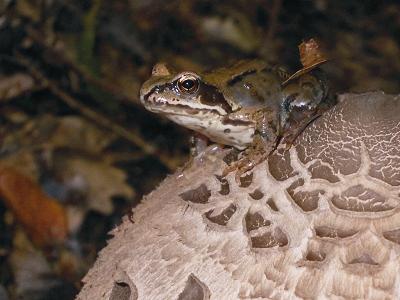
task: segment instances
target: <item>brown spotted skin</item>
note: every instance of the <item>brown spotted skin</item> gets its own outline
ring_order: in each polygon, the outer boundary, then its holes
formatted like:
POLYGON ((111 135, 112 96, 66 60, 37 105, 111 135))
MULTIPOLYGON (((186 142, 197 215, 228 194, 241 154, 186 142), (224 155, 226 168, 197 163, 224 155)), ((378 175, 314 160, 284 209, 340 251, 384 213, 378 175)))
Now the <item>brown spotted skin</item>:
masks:
POLYGON ((222 177, 232 172, 236 170, 236 181, 240 182, 240 177, 266 159, 276 148, 279 143, 283 142, 289 148, 297 137, 310 123, 335 104, 334 98, 329 97, 328 90, 324 74, 319 69, 312 69, 298 77, 288 80, 288 74, 278 67, 271 66, 260 60, 241 61, 229 67, 218 69, 204 74, 187 71, 178 73, 169 70, 165 64, 157 64, 153 69, 151 78, 143 83, 140 92, 140 99, 145 108, 155 113, 163 115, 175 123, 190 129, 217 143, 233 147, 239 150, 244 150, 239 159, 224 170, 222 177))
MULTIPOLYGON (((140 92, 140 99, 145 108, 152 112, 160 114, 180 125, 195 131, 207 137, 214 142, 235 147, 240 150, 248 148, 261 152, 253 156, 246 152, 249 162, 255 165, 262 160, 275 148, 278 138, 286 137, 288 143, 292 143, 297 136, 312 120, 334 104, 328 97, 328 90, 323 73, 318 70, 313 70, 284 84, 285 78, 282 68, 270 66, 261 60, 240 61, 232 66, 211 71, 203 74, 191 72, 170 72, 164 64, 158 64, 154 67, 152 76, 142 86, 140 92), (187 90, 181 83, 189 81, 192 89, 187 90)), ((250 165, 246 161, 241 165, 250 165)))
POLYGON ((254 168, 251 175, 236 183, 233 173, 223 179, 219 176, 226 164, 221 160, 226 153, 211 148, 187 169, 168 178, 136 208, 134 215, 134 225, 127 220, 114 232, 115 237, 102 253, 95 267, 85 278, 85 285, 78 299, 109 299, 112 290, 122 282, 128 286, 137 299, 369 299, 400 299, 400 261, 400 98, 377 92, 358 95, 341 95, 339 104, 309 126, 299 137, 291 149, 280 148, 266 161, 254 168))

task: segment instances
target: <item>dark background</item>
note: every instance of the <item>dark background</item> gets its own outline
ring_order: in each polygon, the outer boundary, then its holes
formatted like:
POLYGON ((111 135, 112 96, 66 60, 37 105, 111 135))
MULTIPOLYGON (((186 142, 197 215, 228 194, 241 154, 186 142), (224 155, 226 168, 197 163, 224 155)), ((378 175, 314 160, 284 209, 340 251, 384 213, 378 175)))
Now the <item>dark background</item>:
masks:
MULTIPOLYGON (((150 75, 152 66, 159 61, 167 62, 178 69, 199 71, 227 65, 240 59, 259 58, 284 66, 293 72, 301 68, 297 48, 302 41, 312 37, 319 41, 331 61, 323 67, 335 93, 381 90, 387 93, 398 93, 400 84, 400 4, 396 1, 339 1, 327 0, 303 1, 263 0, 198 1, 125 0, 109 1, 25 0, 21 1, 3 1, 0 6, 0 197, 0 260, 0 299, 72 299, 82 286, 80 280, 93 263, 98 250, 105 246, 109 231, 114 228, 129 211, 166 176, 188 159, 188 131, 144 110, 138 100, 139 87, 150 75), (1 184, 4 164, 18 172, 19 179, 28 178, 42 191, 60 205, 69 221, 68 237, 59 241, 37 242, 30 229, 38 225, 21 220, 20 214, 33 214, 27 203, 32 190, 24 190, 22 185, 12 188, 1 184)), ((45 219, 54 217, 54 213, 43 210, 45 219)))

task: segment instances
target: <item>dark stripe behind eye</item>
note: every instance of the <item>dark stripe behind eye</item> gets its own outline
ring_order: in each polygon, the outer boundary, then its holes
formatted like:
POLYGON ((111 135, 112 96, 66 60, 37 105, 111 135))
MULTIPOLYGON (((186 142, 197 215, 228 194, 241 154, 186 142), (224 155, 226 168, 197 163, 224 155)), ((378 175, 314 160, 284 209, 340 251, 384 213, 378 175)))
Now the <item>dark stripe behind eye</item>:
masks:
POLYGON ((200 102, 203 104, 211 106, 219 106, 223 108, 227 113, 231 113, 232 109, 228 102, 226 100, 222 93, 218 91, 216 87, 202 83, 200 86, 198 93, 200 96, 200 102))
POLYGON ((228 85, 231 86, 242 80, 242 79, 248 75, 250 75, 256 73, 256 70, 251 70, 247 71, 234 77, 227 82, 228 85))

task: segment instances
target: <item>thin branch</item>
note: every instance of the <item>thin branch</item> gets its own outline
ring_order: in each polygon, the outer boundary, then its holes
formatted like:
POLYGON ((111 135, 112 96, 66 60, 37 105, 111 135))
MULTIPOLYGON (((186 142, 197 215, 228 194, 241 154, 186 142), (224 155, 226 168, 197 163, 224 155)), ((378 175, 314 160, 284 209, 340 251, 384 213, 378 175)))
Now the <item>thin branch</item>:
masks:
POLYGON ((108 119, 108 118, 84 105, 60 89, 56 83, 48 78, 26 58, 19 53, 18 59, 21 64, 27 68, 33 78, 40 82, 44 86, 48 88, 51 92, 72 108, 80 112, 83 116, 112 131, 121 137, 136 145, 146 154, 156 157, 171 171, 175 169, 175 165, 171 161, 169 157, 163 154, 158 152, 154 146, 149 144, 139 136, 108 119))
POLYGON ((269 13, 269 26, 266 37, 266 41, 268 42, 272 41, 275 35, 278 22, 279 15, 281 8, 282 4, 282 0, 274 0, 273 3, 272 8, 269 13))
POLYGON ((272 41, 273 41, 275 35, 277 30, 279 20, 279 16, 282 5, 282 0, 273 0, 272 6, 269 10, 268 17, 269 15, 268 22, 268 29, 265 35, 265 37, 261 46, 259 50, 259 54, 262 56, 267 54, 271 56, 271 49, 273 52, 271 45, 273 45, 272 41))
POLYGON ((138 108, 144 110, 143 106, 139 104, 138 97, 133 97, 122 92, 121 87, 116 86, 105 80, 97 78, 93 76, 86 70, 77 64, 66 56, 60 51, 48 45, 43 37, 40 32, 34 29, 30 26, 27 26, 27 31, 28 35, 34 42, 42 47, 47 52, 56 57, 59 62, 66 65, 80 76, 84 79, 83 80, 98 87, 102 90, 112 94, 115 99, 121 102, 126 104, 133 105, 138 108))

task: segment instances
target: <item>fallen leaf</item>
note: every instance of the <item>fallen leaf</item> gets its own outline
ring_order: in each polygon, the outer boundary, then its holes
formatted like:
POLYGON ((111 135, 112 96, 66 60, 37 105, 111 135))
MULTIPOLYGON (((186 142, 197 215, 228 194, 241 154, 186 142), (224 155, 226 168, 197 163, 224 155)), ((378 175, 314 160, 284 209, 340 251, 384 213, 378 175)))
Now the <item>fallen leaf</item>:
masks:
MULTIPOLYGON (((72 220, 69 213, 70 207, 65 207, 68 221, 69 230, 78 228, 82 221, 87 210, 91 209, 106 215, 111 214, 113 210, 112 197, 117 196, 132 198, 135 194, 133 189, 126 182, 126 172, 113 166, 111 162, 104 158, 104 149, 115 139, 115 135, 98 128, 93 124, 80 117, 70 116, 59 118, 49 115, 45 115, 27 122, 21 129, 14 132, 8 132, 0 146, 0 161, 2 168, 6 167, 36 183, 40 175, 42 188, 47 194, 61 202, 65 201, 78 204, 79 208, 74 209, 72 220)), ((11 206, 25 214, 22 203, 15 208, 16 202, 11 197, 11 206)), ((0 194, 2 193, 0 182, 0 194)))
POLYGON ((83 118, 76 116, 68 116, 61 118, 56 118, 57 122, 57 127, 47 142, 49 144, 54 148, 59 147, 64 147, 84 151, 88 153, 101 153, 110 143, 116 139, 116 135, 114 133, 103 130, 91 122, 83 118))
POLYGON ((21 230, 17 230, 14 235, 13 242, 14 248, 8 260, 12 271, 14 281, 13 288, 13 293, 16 299, 55 299, 51 295, 60 295, 60 299, 72 299, 76 291, 71 285, 66 283, 64 274, 57 270, 60 265, 60 261, 55 261, 49 262, 43 252, 33 246, 31 242, 21 230), (55 292, 63 288, 63 296, 55 292), (70 297, 65 297, 66 293, 70 297))
POLYGON ((311 68, 327 61, 327 59, 325 55, 322 51, 319 45, 314 39, 310 39, 310 40, 303 42, 299 45, 300 59, 301 62, 304 68, 311 68))
POLYGON ((33 0, 26 1, 28 0, 21 0, 23 1, 18 1, 16 4, 16 9, 18 13, 26 18, 30 19, 35 22, 39 22, 41 17, 41 9, 40 2, 36 0, 32 1, 33 0))
POLYGON ((68 190, 67 193, 73 193, 85 196, 86 203, 85 207, 107 215, 113 212, 112 196, 120 196, 128 198, 132 198, 135 194, 132 188, 126 182, 126 173, 122 170, 115 167, 101 159, 97 159, 83 156, 70 155, 64 153, 55 157, 53 168, 54 176, 61 180, 63 186, 68 190))
POLYGON ((238 11, 231 10, 227 12, 228 16, 224 17, 218 16, 210 16, 200 19, 200 25, 199 27, 203 34, 212 40, 220 42, 223 42, 238 48, 246 53, 250 53, 256 49, 260 43, 260 36, 248 16, 245 14, 238 11))
POLYGON ((75 116, 57 117, 50 115, 44 115, 27 122, 21 129, 10 133, 5 136, 3 141, 0 145, 0 153, 13 153, 26 148, 31 150, 36 149, 44 149, 69 148, 90 153, 101 153, 110 143, 116 139, 115 134, 100 129, 90 122, 82 118, 75 116))
POLYGON ((32 89, 33 89, 34 83, 32 77, 22 73, 18 73, 13 75, 4 77, 0 77, 0 102, 3 101, 9 100, 16 97, 21 95, 32 89))
POLYGON ((40 166, 37 162, 38 158, 34 152, 29 150, 23 149, 24 150, 17 151, 0 159, 1 166, 5 167, 5 166, 13 168, 16 171, 20 173, 34 181, 37 181, 39 178, 41 173, 40 166))
POLYGON ((17 221, 22 224, 25 230, 36 246, 40 247, 51 246, 58 244, 63 243, 67 236, 67 218, 63 207, 55 200, 46 195, 36 183, 24 175, 13 168, 1 165, 0 168, 0 195, 2 199, 15 216, 17 221))
POLYGON ((327 57, 325 55, 322 51, 318 43, 314 39, 310 39, 310 40, 303 42, 299 45, 300 60, 303 66, 303 68, 299 70, 292 75, 281 84, 283 85, 287 84, 290 81, 304 74, 309 72, 324 63, 328 61, 327 57))

